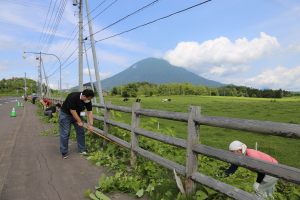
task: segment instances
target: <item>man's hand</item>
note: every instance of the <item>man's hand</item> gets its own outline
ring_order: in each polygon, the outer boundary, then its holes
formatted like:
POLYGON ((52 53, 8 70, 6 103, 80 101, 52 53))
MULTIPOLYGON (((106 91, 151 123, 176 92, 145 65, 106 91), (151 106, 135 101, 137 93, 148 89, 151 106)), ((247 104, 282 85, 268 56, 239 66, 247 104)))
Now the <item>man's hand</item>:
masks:
POLYGON ((81 127, 83 126, 83 122, 81 121, 76 123, 78 124, 77 125, 81 127))
POLYGON ((89 124, 87 125, 88 133, 92 133, 93 129, 93 126, 89 124))

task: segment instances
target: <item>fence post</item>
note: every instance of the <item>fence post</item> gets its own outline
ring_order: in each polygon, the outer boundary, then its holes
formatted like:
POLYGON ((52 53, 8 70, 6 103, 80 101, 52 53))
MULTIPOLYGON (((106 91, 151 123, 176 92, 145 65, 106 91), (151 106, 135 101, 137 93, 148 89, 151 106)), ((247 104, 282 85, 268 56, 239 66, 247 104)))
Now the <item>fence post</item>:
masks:
POLYGON ((196 124, 194 120, 195 118, 200 116, 200 107, 196 106, 190 106, 190 110, 188 120, 188 135, 187 142, 186 163, 186 174, 185 187, 186 193, 188 196, 193 194, 195 192, 196 188, 196 183, 191 179, 192 173, 197 172, 198 166, 198 154, 193 152, 192 148, 195 143, 196 145, 199 141, 199 125, 196 124))
MULTIPOLYGON (((110 110, 106 107, 110 105, 111 105, 111 101, 109 101, 105 104, 104 105, 104 124, 103 126, 104 134, 106 137, 109 132, 109 127, 110 125, 106 122, 109 120, 110 116, 110 110)), ((104 149, 107 145, 107 142, 104 138, 102 145, 104 149)))
POLYGON ((138 147, 138 141, 137 134, 135 134, 134 129, 138 127, 140 122, 140 118, 138 114, 135 113, 136 110, 140 109, 140 103, 136 102, 135 102, 132 107, 132 113, 131 130, 131 156, 130 163, 132 168, 134 168, 136 164, 136 161, 137 157, 135 152, 134 151, 135 148, 138 147))

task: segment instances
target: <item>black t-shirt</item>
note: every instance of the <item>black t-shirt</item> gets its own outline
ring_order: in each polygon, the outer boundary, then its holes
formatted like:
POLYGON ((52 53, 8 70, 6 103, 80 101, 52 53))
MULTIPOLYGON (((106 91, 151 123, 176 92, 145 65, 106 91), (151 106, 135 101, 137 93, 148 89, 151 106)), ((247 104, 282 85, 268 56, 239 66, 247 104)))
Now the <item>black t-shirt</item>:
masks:
POLYGON ((87 109, 87 111, 92 111, 92 104, 91 102, 87 103, 84 103, 84 101, 80 99, 80 96, 81 92, 73 92, 68 95, 61 108, 62 111, 67 114, 71 115, 70 110, 76 110, 77 113, 80 117, 80 112, 85 111, 83 110, 87 109))

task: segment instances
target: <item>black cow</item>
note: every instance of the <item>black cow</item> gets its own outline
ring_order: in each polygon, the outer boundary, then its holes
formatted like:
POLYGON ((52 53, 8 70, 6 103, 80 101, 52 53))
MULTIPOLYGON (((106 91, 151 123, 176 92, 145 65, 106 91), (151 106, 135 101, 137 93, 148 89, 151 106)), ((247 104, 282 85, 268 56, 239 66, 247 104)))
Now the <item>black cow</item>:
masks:
POLYGON ((128 98, 124 98, 123 101, 125 102, 129 100, 128 98))
POLYGON ((141 102, 141 100, 142 99, 138 98, 137 97, 136 102, 141 102))

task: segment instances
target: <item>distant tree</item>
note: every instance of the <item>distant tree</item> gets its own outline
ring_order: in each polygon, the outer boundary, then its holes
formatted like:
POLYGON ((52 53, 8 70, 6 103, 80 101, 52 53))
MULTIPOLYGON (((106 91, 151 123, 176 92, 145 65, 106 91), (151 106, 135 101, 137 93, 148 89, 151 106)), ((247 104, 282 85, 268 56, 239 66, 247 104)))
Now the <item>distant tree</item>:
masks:
POLYGON ((274 97, 277 98, 282 98, 283 96, 283 92, 280 88, 279 90, 276 90, 275 93, 274 97))
POLYGON ((118 95, 118 91, 117 87, 113 87, 112 92, 111 90, 111 95, 114 96, 114 95, 118 95))

